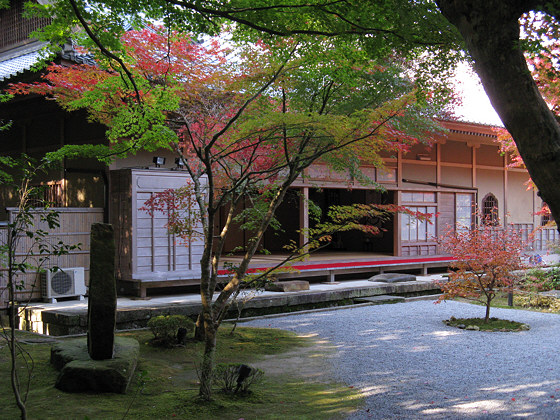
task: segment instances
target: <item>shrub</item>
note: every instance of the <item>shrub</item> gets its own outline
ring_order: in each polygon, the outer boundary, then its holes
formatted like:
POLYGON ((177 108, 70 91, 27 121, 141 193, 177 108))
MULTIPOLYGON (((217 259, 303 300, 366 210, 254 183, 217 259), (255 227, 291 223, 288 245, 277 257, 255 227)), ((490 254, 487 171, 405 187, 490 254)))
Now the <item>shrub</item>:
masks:
POLYGON ((260 369, 250 367, 246 365, 234 363, 223 363, 216 366, 214 377, 214 381, 220 388, 223 392, 230 393, 239 393, 243 394, 249 392, 249 388, 252 384, 257 383, 262 379, 264 372, 260 369))
POLYGON ((547 270, 540 268, 535 268, 527 271, 524 281, 525 285, 529 290, 540 291, 547 291, 551 290, 560 289, 560 268, 554 266, 554 268, 547 270))
POLYGON ((184 328, 187 332, 187 334, 192 334, 194 330, 195 326, 194 322, 189 318, 183 315, 162 315, 151 318, 148 322, 148 326, 154 335, 154 341, 156 344, 169 345, 177 344, 177 333, 180 328, 184 328))
POLYGON ((513 272, 521 268, 521 251, 524 245, 518 232, 511 229, 499 228, 483 224, 475 227, 470 230, 450 229, 440 240, 440 244, 445 251, 452 255, 454 262, 450 265, 453 271, 449 272, 449 280, 438 284, 443 292, 438 301, 460 297, 476 301, 486 306, 485 322, 489 321, 491 302, 499 291, 511 291, 518 279, 513 272))
POLYGON ((560 312, 560 299, 553 296, 545 296, 537 294, 530 294, 526 295, 514 295, 514 305, 531 308, 538 308, 547 309, 552 312, 560 312))

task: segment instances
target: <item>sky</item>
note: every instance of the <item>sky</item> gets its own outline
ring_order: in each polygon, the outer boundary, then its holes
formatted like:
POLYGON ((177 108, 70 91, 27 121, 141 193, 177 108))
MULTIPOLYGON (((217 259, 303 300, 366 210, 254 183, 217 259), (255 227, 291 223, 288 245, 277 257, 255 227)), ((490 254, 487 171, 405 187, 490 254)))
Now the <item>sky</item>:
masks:
POLYGON ((466 121, 492 125, 496 125, 503 126, 502 122, 492 106, 484 90, 476 73, 470 69, 467 65, 464 65, 458 70, 456 80, 458 93, 461 95, 463 103, 461 107, 456 108, 456 114, 462 121, 466 121))

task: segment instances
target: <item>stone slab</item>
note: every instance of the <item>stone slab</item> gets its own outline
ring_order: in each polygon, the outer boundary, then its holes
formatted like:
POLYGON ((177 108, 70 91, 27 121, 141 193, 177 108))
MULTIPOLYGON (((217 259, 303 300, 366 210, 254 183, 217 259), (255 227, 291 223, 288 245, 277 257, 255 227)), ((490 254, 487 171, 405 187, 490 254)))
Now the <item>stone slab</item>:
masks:
POLYGON ((295 280, 291 281, 278 281, 266 284, 264 289, 268 291, 281 292, 292 292, 308 290, 310 289, 309 282, 301 280, 295 280))
POLYGON ((93 360, 89 357, 86 337, 75 339, 57 342, 51 349, 51 364, 61 372, 56 381, 55 387, 63 391, 72 393, 89 392, 109 392, 125 394, 135 370, 139 354, 139 344, 135 339, 120 337, 115 337, 115 353, 112 359, 102 360, 93 360))
POLYGON ((558 298, 560 298, 560 290, 551 290, 549 291, 541 292, 538 294, 545 296, 550 296, 558 298))
POLYGON ((381 274, 378 274, 371 277, 368 280, 372 282, 379 282, 390 283, 403 282, 416 281, 416 276, 411 274, 397 273, 385 273, 381 274))
MULTIPOLYGON (((433 293, 440 293, 438 282, 428 281, 417 281, 404 283, 366 283, 358 287, 348 287, 323 290, 308 290, 299 292, 281 293, 272 295, 256 296, 244 304, 244 308, 257 311, 261 314, 274 313, 276 307, 290 307, 315 303, 357 299, 363 297, 381 295, 409 295, 433 293)), ((87 310, 65 309, 56 309, 48 310, 44 308, 31 306, 22 311, 29 330, 56 336, 84 333, 87 329, 87 310)), ((155 306, 148 301, 138 301, 138 306, 117 309, 117 329, 133 329, 146 327, 149 319, 153 316, 179 314, 195 318, 201 310, 201 302, 175 303, 155 306)), ((232 312, 231 317, 237 317, 237 312, 232 312)))
POLYGON ((354 300, 355 303, 364 303, 381 304, 385 304, 405 302, 405 298, 401 296, 381 295, 376 296, 364 297, 354 300))

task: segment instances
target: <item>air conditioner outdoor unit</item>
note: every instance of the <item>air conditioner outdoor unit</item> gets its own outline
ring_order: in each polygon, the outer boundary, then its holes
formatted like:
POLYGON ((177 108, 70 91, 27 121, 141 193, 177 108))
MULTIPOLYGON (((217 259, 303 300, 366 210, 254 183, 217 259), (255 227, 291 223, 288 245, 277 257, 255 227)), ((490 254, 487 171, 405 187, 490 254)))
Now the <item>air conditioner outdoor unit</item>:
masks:
POLYGON ((66 297, 79 297, 81 300, 86 291, 83 267, 78 267, 76 268, 64 268, 54 272, 48 271, 41 273, 41 286, 43 299, 47 300, 55 303, 57 298, 66 297))

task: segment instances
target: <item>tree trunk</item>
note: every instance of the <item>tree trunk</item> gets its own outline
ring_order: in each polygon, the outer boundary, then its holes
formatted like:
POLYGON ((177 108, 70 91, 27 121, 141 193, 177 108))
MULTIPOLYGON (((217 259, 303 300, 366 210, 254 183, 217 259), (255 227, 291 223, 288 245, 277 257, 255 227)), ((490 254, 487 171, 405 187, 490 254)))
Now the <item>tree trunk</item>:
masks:
POLYGON ((486 310, 484 322, 485 324, 489 322, 490 317, 491 301, 492 300, 487 300, 486 305, 486 310))
POLYGON ((15 234, 16 230, 8 229, 7 257, 8 263, 8 272, 9 318, 10 335, 8 344, 10 352, 10 377, 12 390, 18 407, 20 411, 20 419, 27 420, 27 412, 25 402, 21 395, 20 388, 19 377, 17 371, 17 341, 16 334, 18 310, 16 302, 16 284, 17 276, 15 270, 15 258, 14 253, 17 246, 17 237, 15 234))
POLYGON ((194 338, 195 340, 200 342, 204 341, 205 336, 204 327, 204 321, 203 314, 202 312, 198 314, 197 320, 195 324, 194 338))
POLYGON ((468 51, 474 60, 475 69, 493 106, 515 142, 532 179, 539 190, 539 195, 549 206, 554 220, 560 220, 560 188, 556 188, 560 175, 560 126, 540 94, 528 68, 520 43, 518 18, 525 12, 530 10, 538 3, 535 1, 517 0, 436 0, 438 5, 447 19, 456 26, 464 39, 468 51))
POLYGON ((25 402, 23 400, 19 388, 19 380, 17 372, 17 340, 15 335, 17 312, 17 306, 14 300, 15 298, 13 279, 10 279, 10 295, 9 322, 11 331, 10 332, 10 342, 9 344, 11 360, 11 384, 18 408, 20 409, 20 418, 23 420, 27 420, 27 414, 25 402))
POLYGON ((200 375, 200 382, 199 395, 203 400, 210 401, 212 397, 212 389, 214 365, 214 360, 216 345, 216 330, 210 323, 205 323, 205 335, 204 339, 205 345, 200 375))

